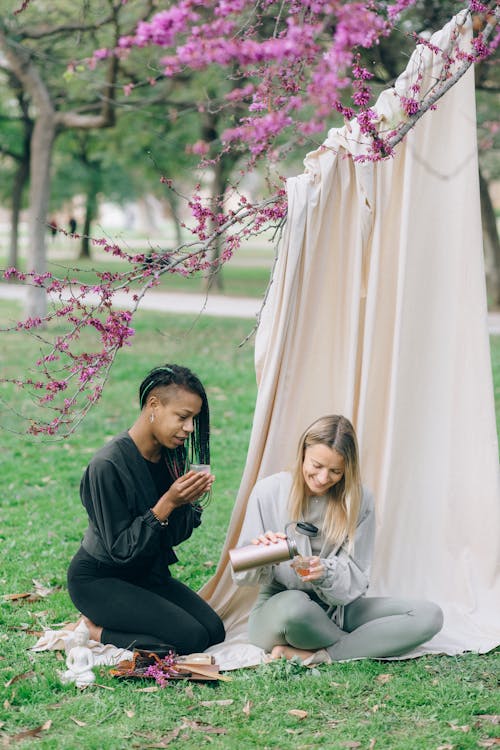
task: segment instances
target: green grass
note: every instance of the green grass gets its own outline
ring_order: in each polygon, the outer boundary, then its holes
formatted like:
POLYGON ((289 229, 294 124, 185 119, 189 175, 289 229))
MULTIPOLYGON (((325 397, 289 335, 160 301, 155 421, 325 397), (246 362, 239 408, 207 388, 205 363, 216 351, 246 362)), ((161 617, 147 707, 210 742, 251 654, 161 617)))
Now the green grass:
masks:
MULTIPOLYGON (((222 268, 222 290, 216 292, 231 296, 263 297, 268 284, 270 275, 270 268, 262 267, 233 266, 229 264, 222 268)), ((184 277, 178 274, 170 273, 165 274, 161 277, 159 285, 155 287, 155 291, 192 293, 201 293, 204 289, 204 281, 202 272, 198 272, 188 277, 184 277)), ((102 272, 111 270, 115 272, 125 272, 129 270, 129 265, 122 261, 116 261, 111 265, 107 260, 100 261, 87 260, 78 262, 78 270, 72 271, 71 277, 83 282, 92 284, 97 282, 96 271, 102 272)), ((72 268, 70 261, 60 261, 49 263, 49 270, 57 277, 62 277, 66 272, 66 268, 72 268)))
MULTIPOLYGON (((212 413, 214 470, 217 476, 213 500, 205 512, 203 526, 180 549, 175 574, 196 589, 214 572, 244 465, 256 393, 252 344, 237 347, 252 327, 249 321, 184 317, 139 312, 133 347, 120 353, 101 402, 71 438, 57 443, 32 443, 20 434, 0 432, 1 501, 0 506, 0 591, 6 594, 33 591, 33 578, 55 591, 41 600, 0 601, 0 746, 62 750, 114 750, 157 747, 208 748, 275 748, 281 750, 304 748, 399 750, 466 750, 491 746, 498 729, 490 717, 499 713, 498 683, 500 652, 456 657, 428 657, 402 662, 359 661, 305 670, 293 664, 278 663, 232 673, 233 681, 215 686, 177 683, 153 693, 138 692, 144 683, 117 682, 104 667, 97 671, 97 685, 83 691, 60 683, 57 672, 65 667, 54 652, 32 655, 29 650, 42 626, 57 624, 77 616, 65 588, 66 569, 85 528, 85 516, 78 497, 78 486, 83 467, 106 438, 129 426, 137 414, 136 391, 142 376, 153 365, 166 360, 182 362, 200 374, 207 387, 212 413), (16 740, 20 732, 43 727, 37 736, 16 740), (289 713, 290 708, 308 712, 303 720, 289 713)), ((2 333, 2 373, 21 371, 33 353, 29 340, 2 333)), ((491 339, 497 410, 500 424, 500 337, 491 339)), ((0 301, 0 320, 17 315, 17 308, 0 301)))
POLYGON ((491 354, 493 374, 494 391, 496 414, 496 418, 497 426, 500 425, 500 336, 490 336, 491 354))
MULTIPOLYGON (((221 270, 222 288, 216 292, 229 296, 263 297, 269 281, 272 262, 272 253, 257 250, 241 250, 234 263, 226 264, 221 270)), ((68 250, 56 255, 49 252, 48 270, 56 277, 76 279, 81 282, 92 284, 97 282, 96 272, 112 271, 118 273, 130 271, 129 263, 104 256, 101 250, 93 259, 77 259, 68 250)), ((202 273, 196 273, 187 278, 175 273, 167 273, 162 276, 156 291, 192 293, 201 293, 205 287, 202 273)), ((0 251, 0 277, 7 264, 6 256, 2 257, 0 251)), ((26 270, 25 258, 21 258, 18 268, 22 271, 26 270)), ((149 247, 141 251, 148 252, 149 247)))

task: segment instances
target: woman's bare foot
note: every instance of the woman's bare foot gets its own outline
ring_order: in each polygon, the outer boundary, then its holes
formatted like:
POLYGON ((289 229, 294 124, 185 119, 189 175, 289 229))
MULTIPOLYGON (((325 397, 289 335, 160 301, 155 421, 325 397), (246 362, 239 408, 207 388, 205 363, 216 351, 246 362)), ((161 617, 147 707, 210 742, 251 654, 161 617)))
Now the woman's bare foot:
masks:
POLYGON ((102 626, 98 626, 91 621, 87 616, 81 616, 86 625, 89 631, 89 639, 101 643, 101 637, 103 628, 102 626))
POLYGON ((278 659, 282 657, 289 660, 297 656, 303 661, 312 657, 316 652, 314 651, 304 650, 288 646, 279 645, 274 647, 271 652, 271 659, 278 659))
POLYGON ((77 622, 73 623, 69 623, 64 625, 64 629, 70 631, 74 631, 83 620, 86 626, 89 631, 89 639, 93 640, 97 642, 101 642, 102 626, 98 626, 93 623, 87 616, 81 615, 77 622))
POLYGON ((74 631, 82 619, 80 617, 76 622, 66 623, 63 625, 63 629, 69 631, 74 631))

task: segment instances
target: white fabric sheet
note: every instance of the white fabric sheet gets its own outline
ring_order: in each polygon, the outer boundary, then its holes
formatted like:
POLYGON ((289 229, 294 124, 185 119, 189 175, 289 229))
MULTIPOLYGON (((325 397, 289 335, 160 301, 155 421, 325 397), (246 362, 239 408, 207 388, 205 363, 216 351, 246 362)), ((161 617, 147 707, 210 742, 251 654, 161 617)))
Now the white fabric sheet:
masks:
MULTIPOLYGON (((428 598, 439 603, 446 614, 442 632, 417 652, 486 652, 500 643, 500 479, 488 334, 479 201, 473 69, 442 98, 437 111, 428 112, 397 148, 395 158, 376 163, 356 163, 349 155, 362 153, 366 146, 356 127, 331 130, 323 146, 306 157, 304 174, 288 180, 288 217, 270 296, 264 309, 256 343, 256 368, 259 388, 247 461, 218 569, 201 592, 223 617, 228 633, 223 653, 242 654, 247 616, 257 591, 236 588, 231 580, 227 551, 236 544, 250 491, 257 478, 291 467, 301 431, 315 418, 328 413, 342 413, 354 422, 360 442, 363 480, 376 494, 377 539, 370 594, 428 598)), ((443 61, 419 46, 395 86, 399 93, 409 92, 419 70, 424 74, 423 92, 431 85, 443 61)), ((431 39, 444 50, 457 30, 460 46, 470 49, 471 23, 461 14, 431 39)), ((383 128, 400 119, 398 99, 390 89, 380 96, 376 106, 383 128)), ((239 664, 255 662, 260 655, 242 655, 239 664)))
MULTIPOLYGON (((68 629, 64 627, 60 630, 46 629, 32 648, 31 651, 36 652, 51 650, 63 650, 68 654, 72 647, 76 645, 74 638, 74 629, 68 629)), ((103 644, 93 640, 89 640, 87 646, 92 651, 94 666, 103 665, 113 666, 123 660, 132 658, 133 652, 123 648, 119 648, 111 644, 103 644)))

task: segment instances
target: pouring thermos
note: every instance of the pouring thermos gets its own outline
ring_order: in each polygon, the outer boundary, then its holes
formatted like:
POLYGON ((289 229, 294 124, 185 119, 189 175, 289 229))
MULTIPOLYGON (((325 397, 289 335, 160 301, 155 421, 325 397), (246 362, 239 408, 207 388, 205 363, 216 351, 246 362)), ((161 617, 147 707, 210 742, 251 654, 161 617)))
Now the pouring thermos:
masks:
POLYGON ((281 562, 285 560, 293 558, 297 553, 295 541, 288 539, 279 539, 273 543, 257 545, 252 544, 229 550, 229 556, 233 571, 238 572, 248 570, 257 567, 281 562))
POLYGON ((271 542, 267 545, 261 544, 252 544, 229 550, 230 561, 234 572, 239 572, 262 566, 281 562, 290 559, 298 555, 298 551, 296 541, 294 534, 288 532, 289 526, 294 526, 296 531, 310 537, 315 537, 318 532, 318 528, 312 524, 305 522, 290 522, 285 527, 286 538, 271 542))

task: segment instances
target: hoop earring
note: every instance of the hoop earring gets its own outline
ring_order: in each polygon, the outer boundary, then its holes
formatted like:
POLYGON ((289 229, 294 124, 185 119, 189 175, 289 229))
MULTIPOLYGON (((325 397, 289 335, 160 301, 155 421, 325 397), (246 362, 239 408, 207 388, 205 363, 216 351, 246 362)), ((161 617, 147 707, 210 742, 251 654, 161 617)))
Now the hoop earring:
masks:
POLYGON ((149 417, 150 424, 151 423, 153 423, 154 419, 154 413, 151 413, 149 417))

